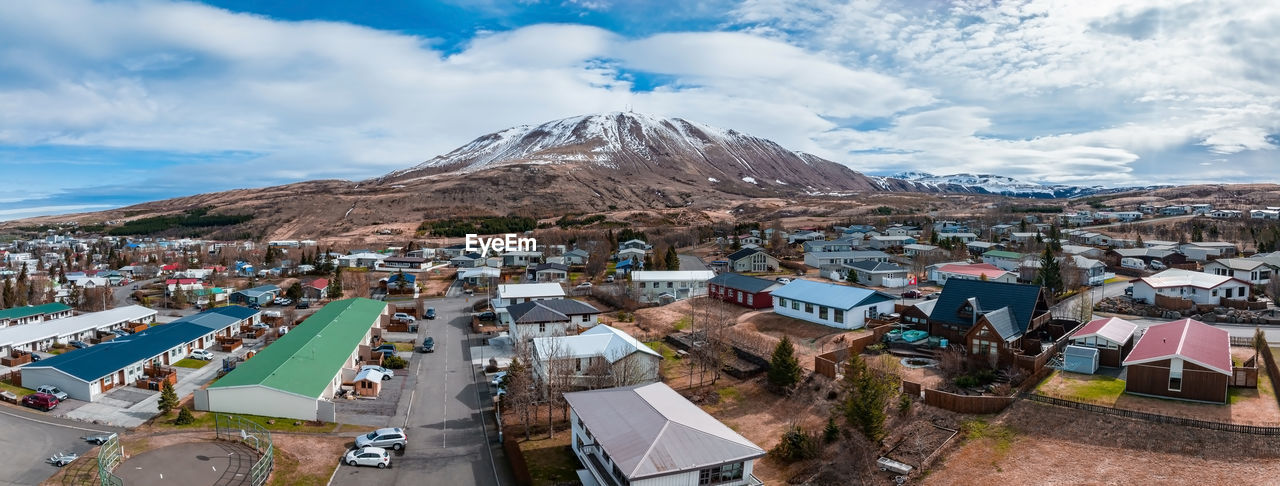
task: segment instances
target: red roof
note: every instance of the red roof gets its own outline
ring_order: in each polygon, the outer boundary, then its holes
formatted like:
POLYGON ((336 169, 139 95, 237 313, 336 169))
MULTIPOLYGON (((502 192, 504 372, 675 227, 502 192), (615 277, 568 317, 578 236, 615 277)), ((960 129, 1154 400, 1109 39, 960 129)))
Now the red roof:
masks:
POLYGON ((950 264, 937 268, 941 272, 968 275, 978 277, 985 275, 988 277, 999 277, 1005 274, 1006 271, 990 264, 982 263, 976 264, 950 264))
POLYGON ((329 283, 327 279, 319 278, 305 284, 308 286, 318 289, 323 289, 328 287, 329 283))
POLYGON ((1125 366, 1162 360, 1176 357, 1231 376, 1233 367, 1230 350, 1230 340, 1228 332, 1191 319, 1176 321, 1150 326, 1139 340, 1123 363, 1125 366))
POLYGON ((179 279, 166 279, 166 285, 172 285, 174 284, 187 285, 199 283, 202 281, 200 279, 192 278, 183 278, 179 279))
POLYGON ((212 270, 216 272, 225 272, 227 267, 219 265, 214 265, 216 266, 207 266, 203 267, 203 269, 212 270))
POLYGON ((180 265, 176 263, 172 264, 167 264, 163 266, 162 267, 162 271, 173 271, 178 270, 180 269, 180 265))

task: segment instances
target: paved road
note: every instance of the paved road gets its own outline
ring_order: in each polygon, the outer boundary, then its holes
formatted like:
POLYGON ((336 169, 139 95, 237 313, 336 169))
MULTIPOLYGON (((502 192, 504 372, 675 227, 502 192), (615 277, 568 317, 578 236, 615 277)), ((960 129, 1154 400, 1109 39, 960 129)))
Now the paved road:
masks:
POLYGON ((496 486, 513 483, 504 457, 494 457, 490 442, 497 440, 491 413, 482 411, 481 403, 488 403, 489 393, 486 383, 476 384, 476 368, 470 363, 468 333, 470 303, 465 296, 431 300, 429 305, 436 308, 439 317, 434 320, 420 320, 420 335, 433 337, 436 343, 436 352, 420 356, 412 366, 417 377, 417 384, 406 399, 411 404, 395 418, 406 426, 410 441, 404 453, 393 456, 391 468, 386 470, 340 466, 331 484, 460 485, 496 486))
POLYGON ((134 287, 142 288, 150 284, 161 280, 162 279, 153 279, 131 282, 130 284, 116 287, 113 290, 113 297, 116 307, 123 307, 128 305, 137 304, 130 297, 134 291, 134 287))
POLYGON ((120 429, 76 422, 49 416, 39 412, 3 407, 0 412, 0 450, 5 451, 0 456, 0 485, 28 485, 39 484, 57 472, 57 468, 43 461, 59 451, 71 451, 82 455, 95 446, 80 440, 82 436, 108 432, 122 432, 120 429))
POLYGON ((707 270, 710 268, 698 257, 693 255, 683 254, 679 254, 680 270, 684 271, 699 270, 707 270))

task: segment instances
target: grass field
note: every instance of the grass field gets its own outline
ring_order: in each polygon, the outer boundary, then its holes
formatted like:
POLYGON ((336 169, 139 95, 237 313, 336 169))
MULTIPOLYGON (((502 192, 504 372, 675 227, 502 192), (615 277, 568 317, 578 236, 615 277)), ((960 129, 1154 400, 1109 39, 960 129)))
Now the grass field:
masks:
MULTIPOLYGON (((276 418, 242 414, 236 414, 237 416, 256 423, 271 431, 294 432, 307 432, 324 433, 331 432, 339 425, 334 423, 327 423, 316 425, 310 422, 286 418, 276 418), (296 426, 295 422, 302 422, 296 426), (274 420, 274 423, 267 423, 274 420)), ((214 418, 215 414, 209 412, 193 411, 195 419, 193 423, 185 425, 176 425, 171 422, 177 415, 177 410, 164 417, 158 417, 152 424, 157 428, 175 429, 179 430, 188 429, 211 429, 215 427, 214 418)), ((356 432, 356 427, 350 429, 356 432)), ((362 430, 371 429, 366 427, 362 430)))
POLYGON ((14 385, 8 383, 0 382, 0 390, 8 391, 14 393, 20 399, 35 392, 34 390, 14 385))
POLYGON ((1041 392, 1047 395, 1068 399, 1111 406, 1115 405, 1118 398, 1123 394, 1125 387, 1125 382, 1116 378, 1100 375, 1086 375, 1056 371, 1037 388, 1037 392, 1041 392))
POLYGON ((578 467, 577 459, 569 448, 570 434, 562 430, 555 438, 551 439, 542 438, 529 441, 520 442, 520 448, 524 455, 534 485, 553 485, 578 480, 575 471, 578 467))
POLYGON ((203 367, 209 363, 209 361, 191 358, 185 358, 174 363, 173 366, 194 369, 198 369, 203 367))

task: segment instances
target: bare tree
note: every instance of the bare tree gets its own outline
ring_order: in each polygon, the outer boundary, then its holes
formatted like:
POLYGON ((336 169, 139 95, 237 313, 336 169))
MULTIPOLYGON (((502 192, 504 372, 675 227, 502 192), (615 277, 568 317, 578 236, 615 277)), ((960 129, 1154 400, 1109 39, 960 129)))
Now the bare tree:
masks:
POLYGON ((370 297, 370 286, 367 272, 357 271, 345 271, 340 275, 342 276, 343 294, 350 297, 370 297))
POLYGON ((1083 281, 1081 269, 1076 263, 1074 257, 1069 254, 1059 258, 1059 270, 1063 283, 1064 290, 1073 290, 1078 289, 1088 282, 1083 281))
POLYGON ((527 342, 519 341, 513 345, 513 359, 503 383, 504 394, 502 398, 502 404, 506 410, 519 416, 525 433, 526 440, 531 440, 532 434, 533 418, 536 401, 535 393, 534 364, 531 347, 527 342))

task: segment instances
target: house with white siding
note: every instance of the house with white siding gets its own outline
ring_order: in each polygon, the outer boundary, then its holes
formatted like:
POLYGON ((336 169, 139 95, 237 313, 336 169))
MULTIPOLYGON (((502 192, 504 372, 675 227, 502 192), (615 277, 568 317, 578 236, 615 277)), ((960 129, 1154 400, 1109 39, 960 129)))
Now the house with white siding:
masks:
POLYGON ((715 276, 715 272, 708 270, 696 271, 634 271, 629 274, 630 282, 629 289, 634 297, 643 302, 656 302, 666 299, 680 300, 707 294, 707 282, 715 276))
POLYGON ((826 326, 844 329, 856 329, 865 327, 867 318, 894 312, 894 297, 888 294, 864 288, 818 282, 801 279, 797 279, 772 292, 774 313, 826 326))
POLYGON ((660 381, 659 368, 663 356, 623 331, 607 325, 597 325, 577 335, 539 337, 533 338, 534 372, 541 382, 546 384, 554 372, 563 382, 577 388, 597 388, 636 385, 660 381))
POLYGON ((1223 299, 1247 300, 1251 289, 1251 283, 1238 278, 1179 269, 1169 269, 1154 275, 1137 279, 1133 284, 1133 300, 1154 304, 1156 295, 1189 300, 1199 305, 1219 305, 1223 299))

